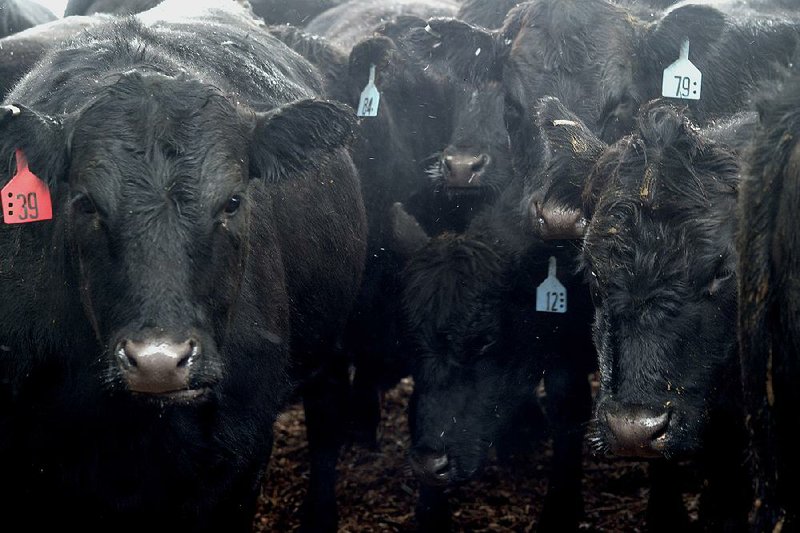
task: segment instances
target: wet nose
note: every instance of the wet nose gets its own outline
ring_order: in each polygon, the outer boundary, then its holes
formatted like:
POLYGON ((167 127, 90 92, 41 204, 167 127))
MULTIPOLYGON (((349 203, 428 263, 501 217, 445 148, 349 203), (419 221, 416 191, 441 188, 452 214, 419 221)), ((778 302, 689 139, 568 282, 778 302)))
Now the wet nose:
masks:
POLYGON ((451 465, 448 457, 446 453, 441 451, 425 448, 426 449, 416 449, 411 453, 410 460, 412 468, 417 478, 424 484, 430 486, 443 486, 448 484, 450 480, 451 465))
POLYGON ((442 161, 443 165, 443 172, 448 186, 455 187, 476 187, 481 185, 481 178, 490 161, 490 157, 485 154, 480 154, 476 155, 469 153, 450 152, 445 151, 442 161))
POLYGON ((532 215, 534 219, 534 227, 537 234, 544 240, 573 239, 579 239, 583 237, 588 227, 588 221, 584 214, 582 209, 561 206, 543 205, 535 200, 532 204, 532 215))
POLYGON ((144 393, 157 394, 172 392, 188 388, 189 382, 189 368, 200 353, 200 346, 197 340, 191 338, 178 342, 163 338, 150 338, 141 340, 125 339, 119 342, 116 351, 118 362, 131 391, 144 393))
POLYGON ((606 413, 605 420, 608 429, 613 437, 611 444, 612 450, 616 455, 634 457, 654 457, 660 455, 660 441, 665 439, 670 417, 668 411, 654 411, 643 408, 621 408, 606 413))

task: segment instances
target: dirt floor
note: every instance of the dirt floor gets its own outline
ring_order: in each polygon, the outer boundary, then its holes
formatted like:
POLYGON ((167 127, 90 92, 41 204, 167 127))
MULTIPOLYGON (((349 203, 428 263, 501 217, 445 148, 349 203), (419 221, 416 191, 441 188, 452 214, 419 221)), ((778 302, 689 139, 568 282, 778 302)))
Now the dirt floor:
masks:
MULTIPOLYGON (((409 439, 406 418, 406 407, 413 385, 409 379, 386 395, 379 453, 352 446, 344 451, 339 463, 339 482, 337 488, 341 532, 415 532, 414 508, 417 486, 406 460, 409 439)), ((460 531, 491 532, 533 532, 546 491, 550 452, 548 442, 543 442, 535 451, 523 458, 514 458, 501 464, 495 461, 485 468, 479 478, 453 492, 451 500, 454 513, 454 527, 460 531)), ((640 462, 632 462, 593 457, 587 451, 585 462, 584 494, 586 515, 580 529, 590 532, 642 532, 648 491, 646 465, 640 462)), ((254 528, 256 532, 288 532, 298 528, 298 512, 308 478, 307 450, 302 408, 298 405, 284 413, 276 425, 275 446, 266 481, 263 486, 254 528)), ((693 516, 697 506, 697 494, 687 493, 684 500, 693 516)))

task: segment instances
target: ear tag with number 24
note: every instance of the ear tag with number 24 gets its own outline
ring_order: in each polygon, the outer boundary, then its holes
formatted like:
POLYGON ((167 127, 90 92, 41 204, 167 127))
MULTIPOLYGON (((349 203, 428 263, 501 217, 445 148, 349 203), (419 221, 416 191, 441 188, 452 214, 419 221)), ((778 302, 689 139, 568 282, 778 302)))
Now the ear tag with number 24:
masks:
POLYGON ((369 82, 361 93, 357 116, 362 117, 376 117, 378 113, 378 109, 380 101, 380 94, 375 84, 376 69, 375 65, 370 65, 369 82))
POLYGON ((536 296, 536 312, 567 313, 567 293, 566 289, 559 281, 557 277, 557 260, 552 255, 549 259, 548 277, 537 287, 536 296))
POLYGON ((700 100, 702 84, 702 72, 688 59, 689 51, 689 40, 684 40, 681 46, 680 58, 664 70, 662 82, 662 96, 664 97, 684 99, 689 100, 700 100))
POLYGON ((52 219, 52 207, 50 194, 47 184, 30 171, 28 163, 22 150, 16 149, 16 173, 1 191, 3 207, 3 219, 6 224, 20 224, 48 220, 52 219))

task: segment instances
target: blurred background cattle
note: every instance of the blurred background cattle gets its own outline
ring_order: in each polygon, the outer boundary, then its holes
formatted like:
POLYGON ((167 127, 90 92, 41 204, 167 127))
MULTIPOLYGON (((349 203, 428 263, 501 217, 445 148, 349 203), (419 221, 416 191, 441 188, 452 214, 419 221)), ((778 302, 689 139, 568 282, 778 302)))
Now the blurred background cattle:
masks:
POLYGON ((0 238, 0 508, 11 530, 37 531, 68 527, 202 531, 742 531, 784 533, 800 529, 793 478, 800 469, 790 433, 800 402, 792 384, 800 369, 800 294, 799 171, 800 5, 796 0, 165 0, 0 0, 0 133, 3 215, 0 238))

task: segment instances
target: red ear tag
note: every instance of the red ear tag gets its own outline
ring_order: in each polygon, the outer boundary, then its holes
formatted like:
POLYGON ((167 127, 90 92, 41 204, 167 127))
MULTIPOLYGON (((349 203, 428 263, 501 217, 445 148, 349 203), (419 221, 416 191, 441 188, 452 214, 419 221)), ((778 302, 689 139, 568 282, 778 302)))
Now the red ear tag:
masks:
POLYGON ((3 212, 3 219, 6 224, 16 224, 27 223, 52 219, 52 204, 48 186, 39 178, 29 170, 26 158, 22 150, 16 149, 16 174, 2 189, 1 193, 3 212))

